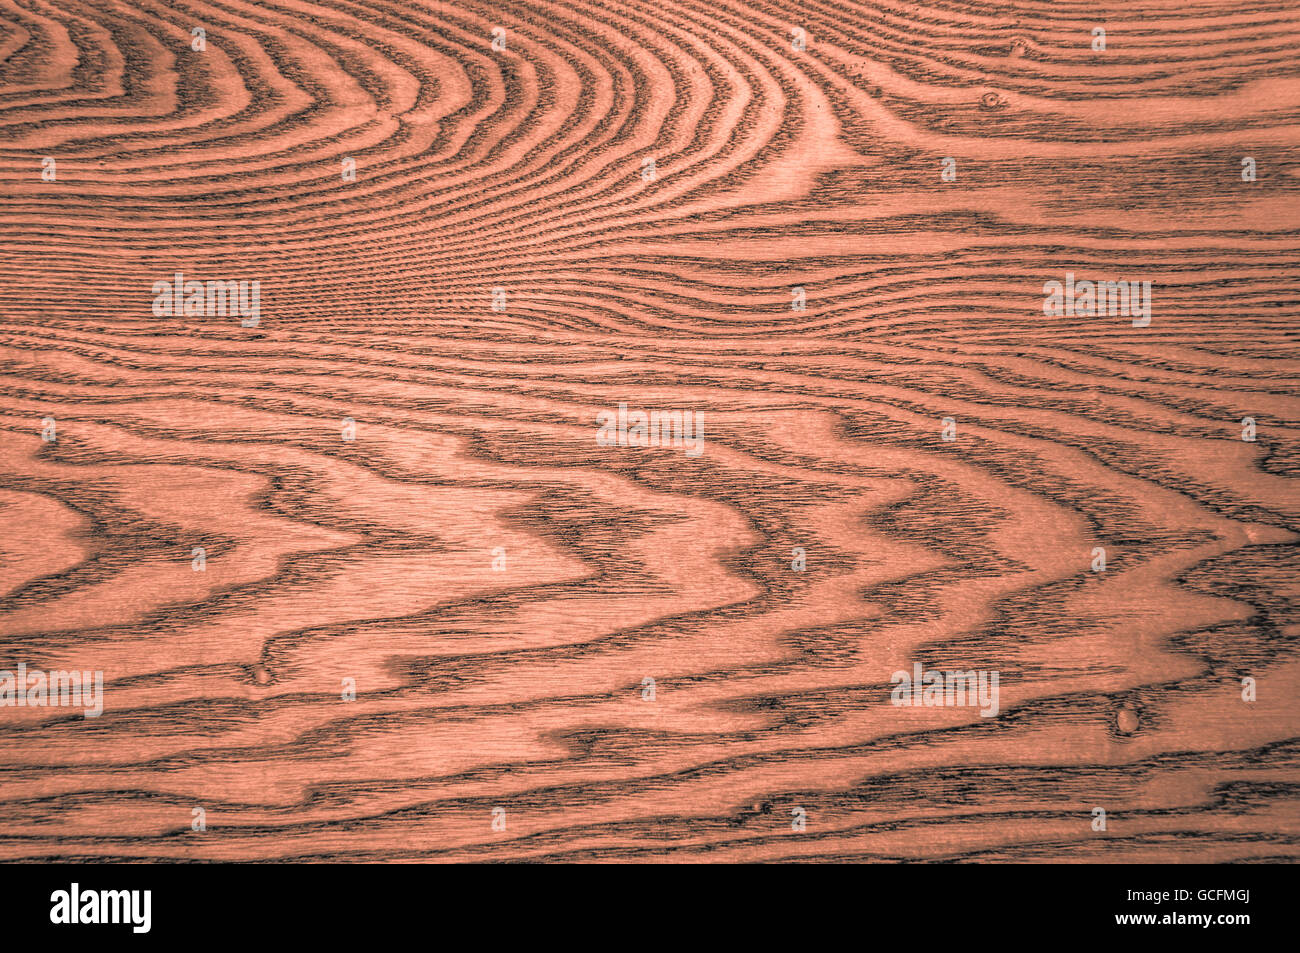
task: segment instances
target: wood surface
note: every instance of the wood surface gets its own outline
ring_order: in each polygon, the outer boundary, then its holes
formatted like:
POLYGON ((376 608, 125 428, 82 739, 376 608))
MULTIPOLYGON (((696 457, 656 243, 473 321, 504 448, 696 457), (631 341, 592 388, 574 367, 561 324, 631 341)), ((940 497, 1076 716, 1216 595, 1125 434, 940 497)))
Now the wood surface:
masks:
POLYGON ((0 666, 104 672, 103 715, 62 708, 0 707, 0 859, 187 861, 1291 861, 1300 856, 1300 549, 1300 347, 1300 7, 1285 2, 824 2, 820 0, 319 0, 0 0, 0 666), (1152 281, 1152 321, 1043 315, 1044 284, 1065 276, 1152 281), (891 705, 891 674, 924 666, 1000 672, 1000 711, 891 705), (185 277, 260 281, 260 320, 153 314, 153 282, 185 277), (620 406, 701 414, 705 448, 599 446, 595 416, 620 406))

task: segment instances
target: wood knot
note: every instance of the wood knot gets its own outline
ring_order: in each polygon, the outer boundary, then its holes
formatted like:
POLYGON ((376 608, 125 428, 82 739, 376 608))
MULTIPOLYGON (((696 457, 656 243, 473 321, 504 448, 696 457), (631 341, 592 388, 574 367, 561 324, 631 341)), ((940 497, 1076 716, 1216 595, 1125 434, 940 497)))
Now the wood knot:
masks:
POLYGON ((1138 730, 1140 724, 1138 714, 1131 708, 1126 707, 1121 709, 1117 712, 1116 719, 1116 726, 1119 732, 1127 735, 1132 734, 1138 730))

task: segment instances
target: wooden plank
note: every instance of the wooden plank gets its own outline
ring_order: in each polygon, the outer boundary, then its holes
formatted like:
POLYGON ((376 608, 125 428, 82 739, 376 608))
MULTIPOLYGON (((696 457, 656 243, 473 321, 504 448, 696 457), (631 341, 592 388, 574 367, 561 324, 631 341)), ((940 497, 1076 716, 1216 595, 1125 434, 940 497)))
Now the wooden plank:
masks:
POLYGON ((0 670, 0 830, 0 859, 1293 861, 1300 852, 1297 474, 1300 301, 1300 8, 1286 3, 870 3, 665 0, 155 3, 0 4, 0 670), (19 664, 30 699, 46 699, 35 672, 102 672, 102 711, 16 703, 19 664), (895 705, 895 673, 974 672, 977 704, 895 705), (1132 282, 1127 300, 1088 314, 1080 282, 1132 282))

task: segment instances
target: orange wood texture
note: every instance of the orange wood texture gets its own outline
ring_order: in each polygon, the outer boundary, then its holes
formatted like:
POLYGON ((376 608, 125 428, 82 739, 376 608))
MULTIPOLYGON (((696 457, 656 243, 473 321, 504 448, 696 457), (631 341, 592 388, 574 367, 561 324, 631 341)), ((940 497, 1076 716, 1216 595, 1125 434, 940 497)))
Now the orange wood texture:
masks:
POLYGON ((0 706, 0 860, 769 860, 1186 861, 1293 860, 1300 855, 1297 487, 1300 357, 1300 7, 1272 2, 823 2, 819 0, 319 0, 1 0, 0 57, 0 668, 103 672, 103 715, 66 707, 0 706), (891 704, 892 674, 913 667, 1000 673, 1000 711, 891 704), (1149 326, 1118 316, 1045 316, 1044 283, 1076 279, 1151 281, 1149 326), (598 444, 597 415, 620 407, 700 414, 703 450, 598 444), (259 317, 155 313, 155 282, 191 279, 259 282, 259 317))

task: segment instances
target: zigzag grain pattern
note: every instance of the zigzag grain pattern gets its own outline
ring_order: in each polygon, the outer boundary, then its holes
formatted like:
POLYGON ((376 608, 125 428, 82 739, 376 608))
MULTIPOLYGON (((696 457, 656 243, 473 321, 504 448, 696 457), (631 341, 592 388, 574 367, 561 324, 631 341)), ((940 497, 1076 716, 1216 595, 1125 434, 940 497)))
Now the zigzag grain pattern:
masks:
POLYGON ((764 0, 257 0, 0 0, 0 666, 104 671, 105 712, 0 707, 0 860, 685 860, 1276 861, 1300 857, 1300 549, 1300 201, 1300 8, 1286 2, 795 2, 764 0), (1067 273, 1153 282, 1152 319, 1044 317, 1042 285, 1067 273), (890 705, 891 674, 912 666, 999 671, 1002 711, 890 705), (152 284, 174 274, 260 281, 262 319, 154 316, 152 284), (706 450, 598 447, 595 414, 618 406, 702 413, 706 450))

